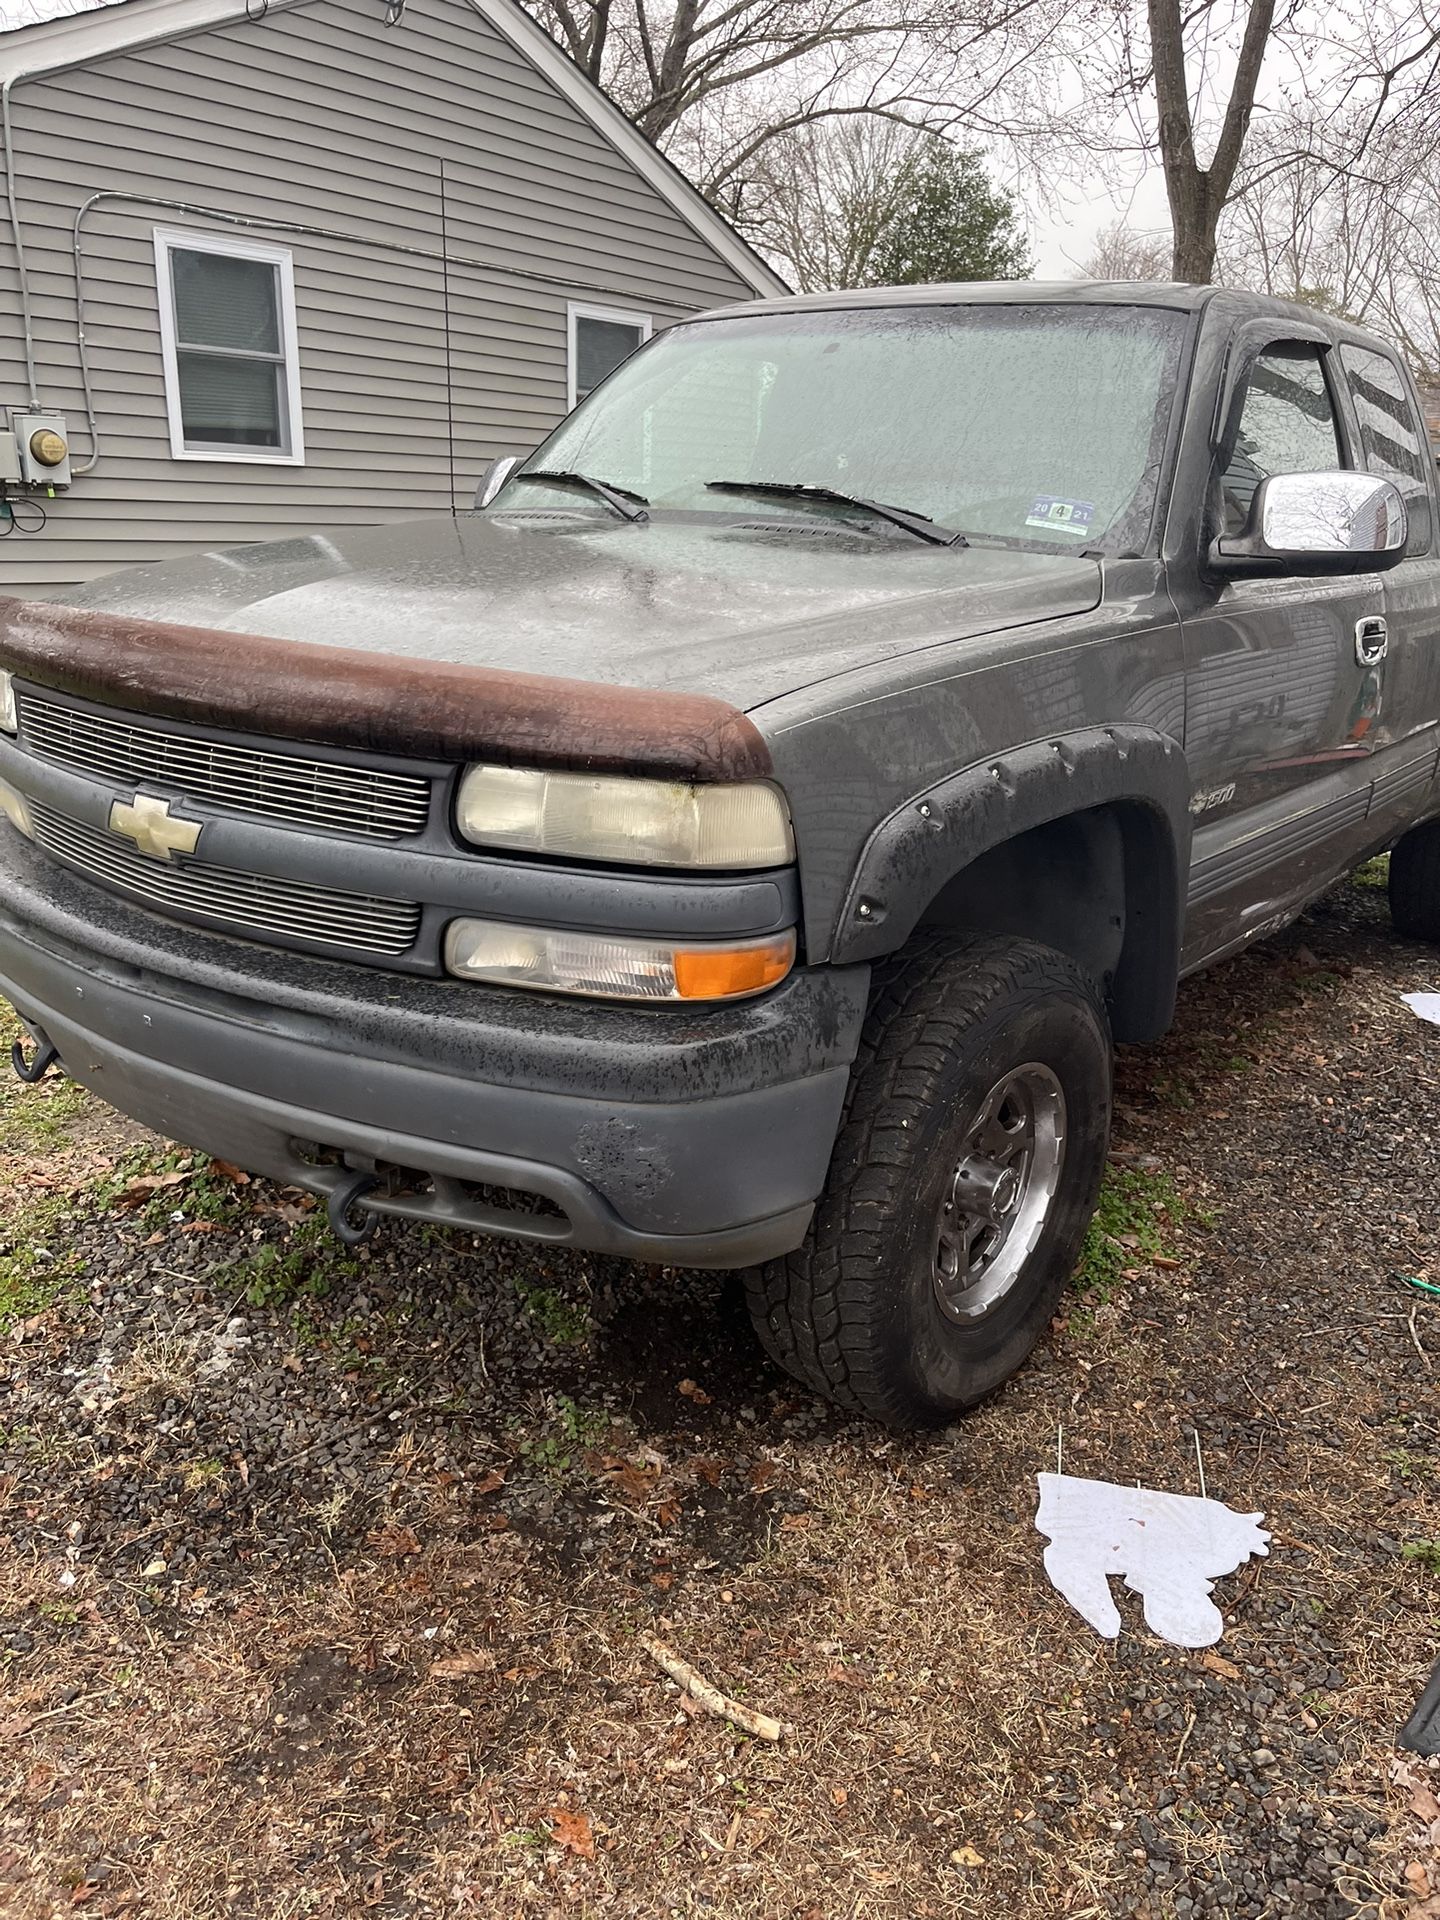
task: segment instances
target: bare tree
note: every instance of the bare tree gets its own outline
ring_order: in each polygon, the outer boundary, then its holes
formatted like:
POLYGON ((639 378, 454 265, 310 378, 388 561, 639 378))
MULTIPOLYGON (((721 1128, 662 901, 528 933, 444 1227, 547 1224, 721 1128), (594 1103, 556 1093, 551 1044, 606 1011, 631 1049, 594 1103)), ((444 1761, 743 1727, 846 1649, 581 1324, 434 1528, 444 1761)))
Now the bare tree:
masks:
POLYGON ((1172 273, 1176 280, 1206 283, 1213 277, 1219 220, 1231 195, 1255 104, 1256 92, 1274 19, 1276 0, 1252 0, 1236 12, 1243 19, 1233 75, 1208 163, 1201 165, 1196 145, 1196 85, 1186 27, 1211 12, 1210 6, 1182 7, 1181 0, 1148 0, 1147 8, 1157 142, 1174 227, 1172 273))
POLYGON ((781 266, 790 280, 801 292, 859 285, 880 238, 908 190, 904 148, 913 135, 896 121, 866 116, 796 127, 766 143, 755 159, 752 236, 781 266))
POLYGON ((1134 229, 1123 221, 1115 221, 1100 231, 1092 249, 1080 269, 1079 278, 1107 281, 1152 282, 1169 280, 1171 271, 1172 243, 1167 234, 1134 229))
POLYGON ((1231 205, 1220 237, 1222 278, 1324 307, 1384 332, 1406 355, 1420 378, 1440 379, 1440 156, 1415 158, 1409 118, 1380 137, 1365 137, 1366 164, 1341 166, 1338 146, 1316 160, 1313 130, 1302 135, 1292 126, 1274 128, 1270 143, 1280 150, 1280 160, 1270 169, 1259 168, 1245 194, 1231 205))
POLYGON ((1057 107, 1017 120, 1015 137, 1036 153, 1041 190, 1062 146, 1103 186, 1149 159, 1163 170, 1171 213, 1173 277, 1204 282, 1215 276, 1218 239, 1229 209, 1263 190, 1276 173, 1307 164, 1324 193, 1341 177, 1377 180, 1404 147, 1412 170, 1425 155, 1440 156, 1440 0, 1368 0, 1365 9, 1340 8, 1317 0, 1129 0, 1111 0, 1064 36, 1071 77, 1057 107))
POLYGON ((1022 277, 1032 269, 1011 196, 992 184, 980 154, 883 118, 848 117, 799 128, 767 144, 760 156, 752 207, 751 234, 801 291, 938 280, 1022 277))
POLYGON ((1065 9, 1064 0, 525 0, 535 17, 592 79, 605 87, 645 136, 668 152, 715 203, 748 229, 753 201, 771 190, 777 167, 763 160, 766 148, 805 129, 844 119, 883 119, 930 132, 989 131, 1005 122, 1000 102, 1008 89, 1033 87, 1065 9))

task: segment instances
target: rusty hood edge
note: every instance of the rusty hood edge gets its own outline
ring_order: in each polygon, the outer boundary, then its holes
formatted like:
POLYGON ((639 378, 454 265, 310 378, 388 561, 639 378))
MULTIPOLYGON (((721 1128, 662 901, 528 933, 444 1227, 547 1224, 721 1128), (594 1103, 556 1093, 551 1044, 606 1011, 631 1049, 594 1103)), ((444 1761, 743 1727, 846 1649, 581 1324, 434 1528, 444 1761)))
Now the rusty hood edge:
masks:
POLYGON ((630 687, 291 641, 12 598, 0 598, 0 667, 75 697, 146 715, 231 730, 403 756, 641 773, 660 778, 728 782, 772 776, 771 756, 763 736, 745 713, 713 695, 630 687))

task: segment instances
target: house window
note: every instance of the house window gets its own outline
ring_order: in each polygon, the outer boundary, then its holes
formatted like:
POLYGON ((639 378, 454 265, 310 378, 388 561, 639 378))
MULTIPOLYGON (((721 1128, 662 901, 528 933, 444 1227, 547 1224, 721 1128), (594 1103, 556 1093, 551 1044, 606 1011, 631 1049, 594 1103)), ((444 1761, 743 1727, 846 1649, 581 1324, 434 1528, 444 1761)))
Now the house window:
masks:
POLYGON ((297 341, 291 255, 288 250, 227 236, 156 230, 155 239, 160 322, 172 453, 175 458, 301 464, 303 456, 297 341))
POLYGON ((652 334, 650 316, 632 312, 571 304, 568 310, 569 405, 572 409, 652 334))

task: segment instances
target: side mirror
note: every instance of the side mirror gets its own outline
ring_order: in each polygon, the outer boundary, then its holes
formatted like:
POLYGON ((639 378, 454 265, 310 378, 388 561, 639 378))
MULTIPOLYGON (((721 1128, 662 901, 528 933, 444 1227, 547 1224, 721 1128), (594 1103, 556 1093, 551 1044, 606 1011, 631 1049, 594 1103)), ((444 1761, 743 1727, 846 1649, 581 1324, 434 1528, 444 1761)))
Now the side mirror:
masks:
POLYGON ((1257 488, 1244 531, 1235 536, 1223 536, 1212 543, 1209 559, 1212 572, 1227 576, 1279 575, 1308 576, 1368 573, 1392 568, 1403 558, 1408 535, 1408 514, 1399 490, 1386 480, 1351 470, 1277 475, 1264 479, 1257 488))
POLYGON ((525 456, 501 456, 491 461, 484 471, 477 487, 473 505, 476 512, 490 504, 525 456))

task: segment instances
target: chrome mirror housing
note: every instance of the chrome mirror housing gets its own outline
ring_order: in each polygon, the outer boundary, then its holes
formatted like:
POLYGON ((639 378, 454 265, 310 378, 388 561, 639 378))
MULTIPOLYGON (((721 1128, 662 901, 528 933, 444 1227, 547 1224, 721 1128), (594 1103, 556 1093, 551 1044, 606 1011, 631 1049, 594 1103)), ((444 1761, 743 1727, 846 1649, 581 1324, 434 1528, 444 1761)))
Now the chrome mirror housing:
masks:
POLYGON ((1256 491, 1245 528, 1238 536, 1223 537, 1212 544, 1211 569, 1222 574, 1312 575, 1362 573, 1389 569, 1403 558, 1408 535, 1408 516, 1404 500, 1394 484, 1367 473, 1336 471, 1274 475, 1263 480, 1256 491))
POLYGON ((522 461, 525 456, 511 455, 493 459, 484 471, 477 487, 473 503, 475 512, 483 509, 492 501, 522 461))

